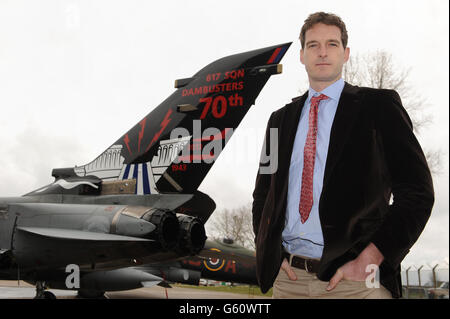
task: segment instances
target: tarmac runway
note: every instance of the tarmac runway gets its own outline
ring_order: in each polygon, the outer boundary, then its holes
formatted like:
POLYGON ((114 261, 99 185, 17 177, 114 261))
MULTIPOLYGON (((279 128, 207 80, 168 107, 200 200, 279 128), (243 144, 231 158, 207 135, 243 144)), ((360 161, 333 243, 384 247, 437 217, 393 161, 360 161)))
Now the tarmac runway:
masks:
MULTIPOLYGON (((141 288, 132 290, 115 292, 108 292, 105 294, 107 298, 112 299, 266 299, 269 297, 255 296, 251 295, 222 292, 215 292, 210 290, 194 289, 179 287, 165 288, 157 286, 149 288, 141 288)), ((34 298, 36 291, 33 286, 21 281, 19 286, 17 281, 0 281, 0 299, 30 299, 34 298)), ((77 294, 76 291, 48 289, 59 299, 75 299, 77 294)))

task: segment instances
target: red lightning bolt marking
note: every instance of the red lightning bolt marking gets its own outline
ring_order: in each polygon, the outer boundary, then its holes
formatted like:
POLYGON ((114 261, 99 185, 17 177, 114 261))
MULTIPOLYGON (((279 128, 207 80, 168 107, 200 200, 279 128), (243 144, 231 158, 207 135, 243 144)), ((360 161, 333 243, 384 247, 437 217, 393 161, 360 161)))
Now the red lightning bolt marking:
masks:
POLYGON ((163 120, 160 125, 161 128, 160 131, 155 134, 149 145, 146 149, 146 153, 148 151, 153 144, 153 143, 157 141, 162 133, 165 129, 171 120, 170 118, 169 118, 172 112, 172 109, 169 109, 163 120))
POLYGON ((130 149, 129 144, 130 141, 128 135, 127 133, 124 138, 124 141, 131 156, 132 153, 130 149))
POLYGON ((146 118, 145 118, 139 123, 141 127, 141 131, 139 132, 138 139, 138 153, 140 153, 140 147, 142 139, 144 134, 144 130, 146 125, 146 118))

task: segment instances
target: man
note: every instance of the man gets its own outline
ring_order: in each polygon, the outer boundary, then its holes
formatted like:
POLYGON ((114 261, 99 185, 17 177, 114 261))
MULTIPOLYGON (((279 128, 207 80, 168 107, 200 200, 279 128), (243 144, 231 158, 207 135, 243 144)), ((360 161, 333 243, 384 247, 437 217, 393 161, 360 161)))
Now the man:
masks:
POLYGON ((309 16, 301 30, 300 39, 301 43, 300 60, 305 66, 310 85, 309 91, 272 114, 268 123, 264 150, 269 154, 271 129, 277 129, 278 154, 278 170, 274 173, 264 175, 264 170, 259 170, 253 195, 253 224, 256 237, 257 275, 263 293, 273 285, 275 298, 397 298, 401 296, 400 263, 421 233, 430 215, 434 200, 433 186, 429 169, 421 148, 412 131, 412 124, 396 91, 356 87, 344 82, 341 77, 343 65, 350 58, 345 25, 336 15, 319 12, 309 16), (380 281, 374 280, 376 270, 380 281))

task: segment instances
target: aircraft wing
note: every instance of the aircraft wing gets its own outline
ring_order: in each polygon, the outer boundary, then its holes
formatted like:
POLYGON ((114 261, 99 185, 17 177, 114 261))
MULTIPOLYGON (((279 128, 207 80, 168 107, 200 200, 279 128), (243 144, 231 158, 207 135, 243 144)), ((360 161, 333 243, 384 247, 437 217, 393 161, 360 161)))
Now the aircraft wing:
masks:
POLYGON ((33 234, 55 240, 63 240, 86 241, 93 241, 100 242, 98 241, 111 242, 147 242, 153 240, 142 238, 132 237, 119 235, 102 233, 82 231, 67 229, 50 228, 36 227, 17 227, 17 230, 28 233, 33 234))
POLYGON ((13 244, 12 251, 14 255, 14 259, 25 265, 33 265, 37 269, 46 269, 54 267, 56 269, 63 269, 70 264, 75 264, 84 269, 91 269, 92 265, 110 262, 114 262, 118 264, 120 260, 130 260, 139 256, 147 255, 149 251, 161 249, 159 244, 153 239, 106 233, 70 229, 39 227, 34 227, 18 226, 13 234, 13 244))

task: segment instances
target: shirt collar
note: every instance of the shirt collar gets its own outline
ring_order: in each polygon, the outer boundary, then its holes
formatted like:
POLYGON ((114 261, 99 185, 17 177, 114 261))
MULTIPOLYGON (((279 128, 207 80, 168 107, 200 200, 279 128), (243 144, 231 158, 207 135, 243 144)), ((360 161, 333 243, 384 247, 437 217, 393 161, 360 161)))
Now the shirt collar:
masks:
POLYGON ((308 104, 313 96, 318 96, 321 94, 323 94, 336 101, 336 102, 340 100, 339 99, 345 84, 344 80, 341 78, 338 80, 330 85, 320 92, 315 91, 314 89, 310 87, 309 89, 308 98, 308 104))

